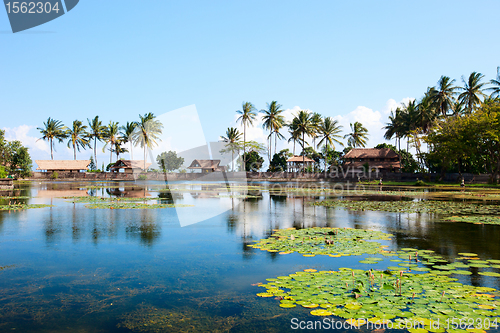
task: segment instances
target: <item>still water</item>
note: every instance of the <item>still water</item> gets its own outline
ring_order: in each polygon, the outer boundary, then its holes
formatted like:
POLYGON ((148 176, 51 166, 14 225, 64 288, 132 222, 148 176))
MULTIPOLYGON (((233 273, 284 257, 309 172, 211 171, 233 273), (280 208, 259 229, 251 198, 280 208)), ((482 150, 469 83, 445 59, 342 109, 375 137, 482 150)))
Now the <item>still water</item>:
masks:
MULTIPOLYGON (((290 332, 292 318, 311 321, 310 310, 302 308, 281 309, 276 299, 260 298, 254 294, 265 291, 255 285, 268 279, 306 269, 333 270, 343 267, 366 269, 378 267, 359 263, 363 256, 334 258, 319 256, 307 259, 299 254, 281 255, 247 247, 256 240, 268 237, 274 229, 320 227, 324 226, 379 230, 394 234, 393 240, 381 242, 394 250, 407 247, 433 250, 445 256, 454 257, 461 252, 473 252, 483 259, 500 259, 500 226, 439 222, 433 215, 344 210, 312 206, 312 202, 326 198, 297 192, 276 193, 267 189, 277 184, 252 183, 245 197, 219 197, 215 185, 184 184, 184 190, 174 195, 175 202, 187 207, 156 209, 88 209, 85 203, 74 203, 62 197, 95 196, 133 198, 146 197, 158 203, 171 203, 171 198, 162 191, 161 183, 93 183, 37 182, 20 185, 11 195, 31 197, 20 202, 52 205, 48 207, 15 212, 0 211, 0 290, 0 332, 194 332, 217 331, 246 332, 290 332), (200 222, 183 226, 180 215, 193 217, 200 222)), ((500 279, 475 275, 460 277, 460 282, 477 286, 487 286, 500 289, 500 279)), ((387 266, 387 260, 378 266, 387 266)), ((281 186, 295 186, 290 183, 281 186)))

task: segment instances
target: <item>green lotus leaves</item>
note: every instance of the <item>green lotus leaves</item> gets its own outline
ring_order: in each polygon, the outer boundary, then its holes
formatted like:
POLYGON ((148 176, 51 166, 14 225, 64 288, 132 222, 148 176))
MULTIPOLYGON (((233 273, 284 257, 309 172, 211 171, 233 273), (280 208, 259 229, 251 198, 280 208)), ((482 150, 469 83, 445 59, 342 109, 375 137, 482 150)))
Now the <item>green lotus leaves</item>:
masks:
MULTIPOLYGON (((326 228, 312 228, 296 230, 294 228, 278 230, 273 233, 269 238, 260 240, 256 243, 248 246, 255 248, 271 252, 271 251, 280 252, 280 254, 287 254, 295 252, 308 256, 315 255, 329 255, 333 257, 338 257, 352 255, 375 254, 383 254, 389 252, 384 250, 380 243, 371 240, 390 240, 392 235, 378 231, 343 228, 326 228)), ((362 261, 369 264, 379 262, 382 258, 367 258, 362 261)))

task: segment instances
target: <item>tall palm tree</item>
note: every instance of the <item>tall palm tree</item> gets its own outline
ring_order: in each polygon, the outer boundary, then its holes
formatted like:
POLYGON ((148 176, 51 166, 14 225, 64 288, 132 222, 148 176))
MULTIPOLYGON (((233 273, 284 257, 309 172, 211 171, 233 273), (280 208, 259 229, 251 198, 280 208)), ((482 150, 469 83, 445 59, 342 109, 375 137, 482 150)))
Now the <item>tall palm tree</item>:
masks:
POLYGON ((271 143, 272 133, 275 137, 275 155, 276 153, 276 146, 278 137, 283 139, 283 135, 279 134, 279 130, 284 126, 285 122, 284 117, 280 114, 284 111, 281 109, 282 105, 278 104, 277 101, 273 101, 270 103, 266 103, 268 108, 260 111, 265 115, 262 116, 263 124, 264 128, 270 131, 269 137, 269 162, 271 159, 272 152, 271 147, 271 143))
MULTIPOLYGON (((324 143, 325 143, 326 147, 325 153, 329 152, 328 151, 328 143, 335 149, 334 142, 335 142, 343 146, 342 142, 337 139, 342 137, 337 133, 340 133, 342 126, 338 124, 338 121, 330 117, 326 117, 321 123, 318 128, 318 132, 321 139, 318 144, 318 147, 324 143)), ((326 153, 325 155, 325 174, 327 168, 328 162, 326 158, 326 153)))
POLYGON ((302 137, 302 144, 303 152, 302 150, 303 160, 303 173, 305 170, 305 144, 306 144, 305 140, 305 136, 313 136, 316 130, 315 124, 314 124, 312 115, 308 111, 300 110, 293 120, 295 127, 296 125, 296 130, 302 137))
POLYGON ((160 121, 155 119, 156 118, 153 113, 148 113, 143 116, 139 115, 140 119, 132 135, 133 140, 135 145, 139 144, 144 150, 144 171, 146 171, 146 165, 147 159, 146 152, 146 148, 152 149, 153 147, 157 145, 157 140, 161 141, 160 136, 162 133, 163 125, 160 121))
POLYGON ((314 112, 311 117, 312 124, 314 129, 312 134, 311 135, 313 143, 313 147, 315 147, 315 141, 316 139, 319 135, 320 134, 319 129, 323 121, 323 120, 322 116, 318 113, 314 112))
POLYGON ((244 128, 244 132, 243 133, 244 137, 243 144, 243 168, 245 172, 246 170, 246 163, 245 159, 246 149, 246 128, 247 124, 252 125, 253 125, 253 122, 257 116, 256 109, 252 103, 248 102, 243 102, 242 106, 242 110, 235 111, 240 115, 237 119, 237 121, 239 121, 243 124, 244 128))
POLYGON ((72 128, 68 130, 69 141, 67 145, 69 149, 72 147, 74 151, 74 160, 76 160, 76 150, 80 151, 80 147, 84 149, 89 145, 89 134, 86 130, 87 128, 80 120, 74 120, 73 123, 72 128))
POLYGON ((433 88, 429 88, 417 106, 417 112, 418 110, 417 119, 417 126, 422 134, 427 134, 436 122, 439 113, 443 114, 442 113, 442 109, 438 109, 435 103, 433 103, 434 90, 433 88))
POLYGON ((441 76, 437 84, 437 87, 431 91, 431 98, 432 102, 436 107, 440 113, 444 116, 448 115, 448 112, 451 111, 455 100, 454 96, 459 88, 453 85, 455 81, 446 76, 441 76))
POLYGON ((417 101, 413 100, 408 102, 408 104, 402 106, 401 113, 400 112, 401 120, 401 135, 406 138, 407 144, 407 152, 409 149, 409 141, 412 134, 416 130, 419 119, 419 113, 416 102, 417 101))
POLYGON ((44 122, 44 128, 37 128, 43 136, 39 140, 49 141, 51 152, 51 158, 53 161, 53 141, 54 139, 61 143, 65 139, 68 137, 67 131, 67 127, 63 125, 61 121, 53 119, 49 117, 47 121, 48 122, 44 122))
POLYGON ((97 116, 91 120, 87 119, 88 123, 89 133, 89 137, 90 139, 94 139, 94 160, 96 165, 98 165, 97 161, 96 152, 96 144, 97 140, 102 141, 104 137, 105 129, 106 131, 106 126, 103 126, 101 121, 99 120, 99 116, 97 116))
POLYGON ((468 114, 472 113, 477 106, 481 104, 481 100, 480 97, 485 97, 483 91, 485 83, 480 81, 485 77, 482 73, 472 72, 469 77, 467 81, 462 77, 462 80, 465 86, 460 88, 463 91, 458 97, 459 102, 464 105, 468 114))
POLYGON ((296 142, 300 140, 300 134, 297 128, 296 122, 293 121, 287 125, 288 129, 288 133, 290 134, 290 139, 289 137, 288 142, 289 144, 292 140, 293 142, 293 155, 295 155, 295 146, 296 142))
POLYGON ((121 132, 120 133, 122 142, 125 143, 129 142, 130 144, 130 159, 133 160, 133 153, 132 148, 133 150, 133 144, 132 135, 134 131, 137 126, 137 122, 129 122, 127 121, 126 125, 120 127, 121 132))
POLYGON ((105 128, 105 131, 103 137, 105 144, 103 148, 103 153, 108 145, 109 145, 110 155, 110 165, 112 162, 112 155, 115 146, 119 140, 119 129, 118 122, 116 122, 110 121, 109 125, 105 128))
MULTIPOLYGON (((394 113, 391 109, 391 113, 388 118, 389 122, 382 128, 386 130, 384 134, 384 139, 389 140, 391 140, 395 135, 396 139, 396 147, 398 146, 398 142, 401 135, 401 119, 400 112, 401 114, 401 110, 398 106, 394 113)), ((400 148, 400 143, 399 146, 400 148)))
POLYGON ((351 129, 351 133, 345 135, 344 138, 348 138, 348 146, 353 148, 360 147, 365 147, 368 136, 368 130, 359 122, 355 122, 354 124, 350 124, 351 129))
POLYGON ((490 80, 490 84, 494 86, 485 90, 491 90, 492 92, 490 96, 491 98, 500 97, 500 66, 498 67, 497 68, 497 75, 496 79, 494 79, 490 80))
POLYGON ((239 142, 241 138, 241 134, 238 129, 233 127, 229 127, 226 132, 226 136, 222 136, 220 137, 222 141, 227 143, 226 147, 231 150, 232 158, 231 156, 232 166, 232 170, 234 173, 234 150, 239 150, 239 142))

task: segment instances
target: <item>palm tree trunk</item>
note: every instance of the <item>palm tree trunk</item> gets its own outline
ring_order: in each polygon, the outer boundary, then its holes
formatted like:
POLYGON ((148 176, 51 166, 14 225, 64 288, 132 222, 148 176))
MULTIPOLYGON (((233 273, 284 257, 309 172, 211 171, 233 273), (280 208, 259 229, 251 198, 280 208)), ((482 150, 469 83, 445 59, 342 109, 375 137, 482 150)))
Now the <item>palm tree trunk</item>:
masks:
POLYGON ((294 138, 293 143, 294 141, 293 148, 293 154, 295 157, 295 145, 296 141, 294 138))
POLYGON ((275 150, 274 154, 276 154, 276 151, 277 147, 276 149, 277 143, 277 134, 275 131, 275 150))
POLYGON ((144 171, 146 171, 146 145, 144 145, 144 171))
POLYGON ((302 152, 303 156, 303 173, 305 173, 305 132, 303 132, 303 146, 302 144, 303 150, 302 152))
POLYGON ((245 157, 246 150, 246 124, 244 121, 244 146, 243 163, 243 171, 246 172, 246 155, 245 157))
POLYGON ((94 140, 94 158, 96 167, 96 169, 98 165, 96 155, 96 143, 97 137, 95 137, 94 140))
POLYGON ((74 143, 73 142, 74 156, 74 160, 76 160, 76 148, 74 143))
POLYGON ((51 158, 53 161, 53 141, 51 137, 50 141, 51 153, 51 158))
POLYGON ((131 160, 133 160, 133 152, 132 147, 133 149, 132 141, 130 141, 130 143, 131 151, 130 149, 131 160))

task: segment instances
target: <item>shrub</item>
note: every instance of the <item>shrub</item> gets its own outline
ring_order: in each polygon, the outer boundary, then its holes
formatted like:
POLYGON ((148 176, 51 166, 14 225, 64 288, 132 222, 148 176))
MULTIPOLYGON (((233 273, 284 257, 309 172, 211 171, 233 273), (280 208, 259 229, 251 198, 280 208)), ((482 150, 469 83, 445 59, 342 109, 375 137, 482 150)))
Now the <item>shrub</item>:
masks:
POLYGON ((142 174, 140 175, 139 175, 138 179, 141 180, 146 180, 147 179, 147 175, 142 174))
POLYGON ((51 176, 52 179, 58 179, 58 172, 54 171, 51 176))
POLYGON ((420 180, 417 180, 415 184, 413 185, 418 186, 423 186, 427 185, 424 181, 420 180))
POLYGON ((6 178, 7 176, 7 172, 5 170, 4 166, 0 165, 0 179, 2 178, 6 178))

